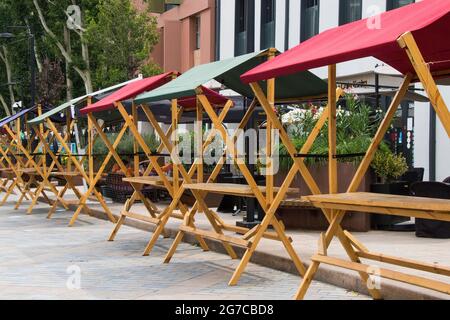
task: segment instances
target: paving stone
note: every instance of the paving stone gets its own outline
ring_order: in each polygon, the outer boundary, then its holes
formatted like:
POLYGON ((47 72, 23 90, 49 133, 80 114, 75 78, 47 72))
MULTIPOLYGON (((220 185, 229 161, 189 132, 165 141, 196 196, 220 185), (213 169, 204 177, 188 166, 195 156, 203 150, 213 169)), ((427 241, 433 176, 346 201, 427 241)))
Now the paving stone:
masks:
MULTIPOLYGON (((236 299, 292 299, 301 279, 294 275, 252 264, 248 266, 238 285, 230 288, 227 284, 238 262, 218 253, 201 251, 197 248, 185 243, 180 245, 176 258, 169 264, 162 264, 163 257, 172 243, 172 239, 161 239, 150 256, 144 258, 141 254, 150 233, 123 226, 117 240, 111 243, 106 240, 113 227, 111 223, 82 215, 75 227, 68 228, 67 223, 70 218, 70 212, 59 211, 52 220, 45 219, 49 206, 41 205, 30 215, 25 214, 26 207, 14 211, 10 202, 0 209, 0 299, 215 299, 219 300, 236 299), (77 271, 80 271, 80 288, 71 289, 66 283, 77 284, 71 280, 77 271)), ((306 299, 369 299, 365 296, 353 293, 341 288, 314 281, 306 299)))

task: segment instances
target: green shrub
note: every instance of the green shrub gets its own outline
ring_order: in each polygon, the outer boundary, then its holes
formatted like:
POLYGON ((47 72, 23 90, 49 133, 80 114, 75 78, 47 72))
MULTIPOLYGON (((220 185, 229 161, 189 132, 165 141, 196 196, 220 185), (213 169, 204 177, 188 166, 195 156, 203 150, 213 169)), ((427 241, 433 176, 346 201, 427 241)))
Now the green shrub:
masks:
MULTIPOLYGON (((337 154, 354 154, 365 153, 369 147, 380 121, 382 117, 382 113, 372 111, 371 107, 363 103, 352 95, 345 95, 346 108, 339 107, 337 111, 337 116, 336 120, 337 126, 336 141, 337 139, 337 154)), ((323 107, 308 105, 303 105, 290 114, 283 115, 283 122, 288 125, 288 133, 296 149, 300 150, 305 143, 311 132, 317 123, 324 109, 323 107)), ((328 139, 328 124, 326 123, 321 130, 308 154, 327 155, 329 150, 328 139)), ((292 166, 293 161, 283 144, 280 144, 279 148, 280 160, 280 169, 287 170, 292 166)), ((310 165, 315 164, 324 164, 328 162, 328 158, 304 158, 304 162, 310 165)), ((362 158, 339 158, 339 162, 351 162, 358 163, 362 158)), ((379 147, 383 150, 390 149, 384 142, 379 147)))
POLYGON ((375 156, 371 164, 372 169, 374 170, 377 176, 381 178, 382 183, 389 183, 403 175, 408 169, 408 166, 405 157, 402 155, 396 155, 391 152, 382 151, 378 151, 375 156))
MULTIPOLYGON (((120 156, 122 160, 129 161, 133 158, 134 150, 133 144, 135 140, 134 136, 129 133, 123 136, 120 142, 115 150, 120 156)), ((105 143, 99 138, 97 138, 93 146, 93 154, 95 155, 95 159, 97 163, 103 162, 107 155, 109 151, 105 143)), ((152 153, 156 152, 158 148, 160 143, 158 139, 155 134, 149 133, 141 135, 147 145, 150 149, 152 153)), ((116 139, 118 135, 117 133, 107 133, 106 135, 110 143, 113 144, 116 139)), ((138 152, 143 152, 142 148, 139 146, 138 152)))

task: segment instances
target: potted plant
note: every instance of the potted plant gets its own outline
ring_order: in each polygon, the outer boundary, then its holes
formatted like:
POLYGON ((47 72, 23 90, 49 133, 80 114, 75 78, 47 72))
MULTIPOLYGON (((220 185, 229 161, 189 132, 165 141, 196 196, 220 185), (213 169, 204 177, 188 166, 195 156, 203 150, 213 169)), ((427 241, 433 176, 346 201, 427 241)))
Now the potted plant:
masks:
POLYGON ((373 160, 371 166, 377 176, 378 182, 371 185, 371 191, 376 193, 395 194, 404 195, 408 194, 408 190, 403 188, 406 183, 395 180, 400 177, 409 169, 405 157, 402 155, 395 155, 389 150, 379 150, 375 155, 373 160))
MULTIPOLYGON (((379 182, 371 184, 371 192, 385 194, 409 195, 409 187, 407 182, 397 181, 397 179, 403 175, 409 169, 405 158, 401 155, 396 155, 388 149, 380 150, 376 153, 371 165, 371 167, 376 175, 379 182)), ((371 224, 373 229, 386 230, 391 230, 395 224, 401 223, 410 220, 406 217, 398 216, 389 215, 391 216, 372 214, 371 224)))

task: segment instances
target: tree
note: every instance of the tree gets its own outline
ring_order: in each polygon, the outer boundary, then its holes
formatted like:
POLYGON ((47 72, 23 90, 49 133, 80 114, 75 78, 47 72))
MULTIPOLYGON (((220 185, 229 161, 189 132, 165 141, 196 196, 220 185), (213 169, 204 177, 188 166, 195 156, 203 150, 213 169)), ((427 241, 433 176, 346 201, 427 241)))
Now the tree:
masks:
POLYGON ((89 43, 91 52, 93 75, 94 81, 98 87, 103 87, 127 80, 135 76, 139 73, 144 73, 148 75, 160 72, 159 68, 148 58, 153 48, 158 41, 157 23, 155 18, 150 16, 147 12, 138 13, 129 0, 100 0, 97 6, 98 13, 96 17, 90 20, 87 26, 86 38, 89 43))
POLYGON ((0 62, 0 99, 6 114, 10 114, 11 105, 20 99, 26 107, 31 99, 30 85, 31 83, 30 62, 30 41, 28 30, 32 30, 35 37, 35 53, 36 67, 39 73, 41 67, 40 58, 38 52, 38 47, 42 42, 42 34, 32 14, 31 1, 2 0, 0 3, 0 12, 5 13, 0 15, 0 32, 5 32, 12 33, 14 37, 9 39, 0 39, 0 49, 1 53, 0 62), (10 85, 5 86, 6 82, 10 85))
MULTIPOLYGON (((0 38, 0 104, 9 110, 9 104, 15 100, 22 100, 26 106, 30 96, 29 42, 26 28, 7 30, 6 26, 28 26, 35 36, 36 66, 40 74, 45 73, 45 61, 59 61, 62 73, 65 79, 66 96, 56 94, 51 96, 62 101, 48 101, 53 104, 69 100, 73 97, 91 92, 96 89, 128 80, 140 72, 146 76, 161 72, 149 57, 152 50, 158 39, 156 20, 146 12, 137 12, 129 0, 7 0, 0 0, 0 11, 9 13, 0 16, 0 32, 11 31, 16 35, 10 42, 0 38), (75 12, 81 19, 72 19, 75 12), (15 83, 9 87, 2 84, 15 83), (5 44, 7 53, 1 48, 5 44)), ((39 94, 46 92, 41 90, 39 94)))
MULTIPOLYGON (((8 50, 6 46, 4 44, 0 49, 0 58, 4 64, 4 66, 6 74, 6 81, 7 81, 5 85, 8 87, 10 98, 10 106, 12 106, 15 102, 15 97, 13 87, 13 83, 11 65, 9 58, 8 50)), ((2 105, 7 116, 10 116, 11 114, 10 110, 5 101, 3 97, 4 96, 0 94, 2 105)))
MULTIPOLYGON (((68 18, 66 10, 70 5, 78 5, 75 0, 70 1, 64 0, 56 2, 47 1, 46 7, 50 11, 44 11, 48 14, 53 12, 57 17, 56 21, 52 19, 59 27, 58 29, 64 34, 61 36, 56 34, 48 22, 40 3, 39 0, 32 0, 33 4, 42 27, 49 38, 54 41, 54 43, 66 61, 66 65, 71 66, 83 81, 86 93, 92 92, 93 88, 91 76, 89 53, 88 45, 84 38, 83 18, 80 19, 80 24, 75 26, 73 30, 79 37, 80 50, 77 52, 79 56, 75 57, 75 50, 71 51, 71 44, 68 48, 68 43, 64 41, 65 25, 61 25, 67 21, 68 18)), ((83 14, 81 10, 79 14, 83 14)))
POLYGON ((37 83, 38 93, 39 98, 40 96, 40 102, 53 104, 54 103, 61 100, 62 93, 65 87, 65 77, 62 71, 61 65, 60 61, 52 61, 51 62, 49 58, 45 58, 42 64, 42 69, 39 75, 37 83))

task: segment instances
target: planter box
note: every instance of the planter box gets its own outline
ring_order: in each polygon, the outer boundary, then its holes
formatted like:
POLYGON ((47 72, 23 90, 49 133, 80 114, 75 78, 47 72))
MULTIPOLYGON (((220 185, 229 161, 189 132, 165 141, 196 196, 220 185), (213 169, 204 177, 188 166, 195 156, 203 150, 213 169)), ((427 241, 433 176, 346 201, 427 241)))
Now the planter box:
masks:
MULTIPOLYGON (((281 208, 276 212, 287 228, 299 228, 313 230, 326 230, 329 224, 320 209, 313 208, 281 208)), ((365 232, 370 231, 370 214, 353 212, 346 215, 342 223, 343 228, 350 231, 365 232)), ((338 191, 341 193, 346 191, 357 170, 357 166, 351 163, 338 163, 338 191)), ((327 193, 329 189, 328 184, 328 166, 324 164, 320 165, 312 165, 307 167, 322 192, 327 193)), ((289 195, 290 198, 311 195, 311 193, 304 180, 298 173, 290 187, 301 189, 299 195, 289 195)), ((364 177, 358 190, 356 191, 367 192, 370 190, 370 185, 372 180, 370 171, 364 177)), ((281 186, 286 176, 287 172, 279 172, 274 178, 276 186, 281 186)))

